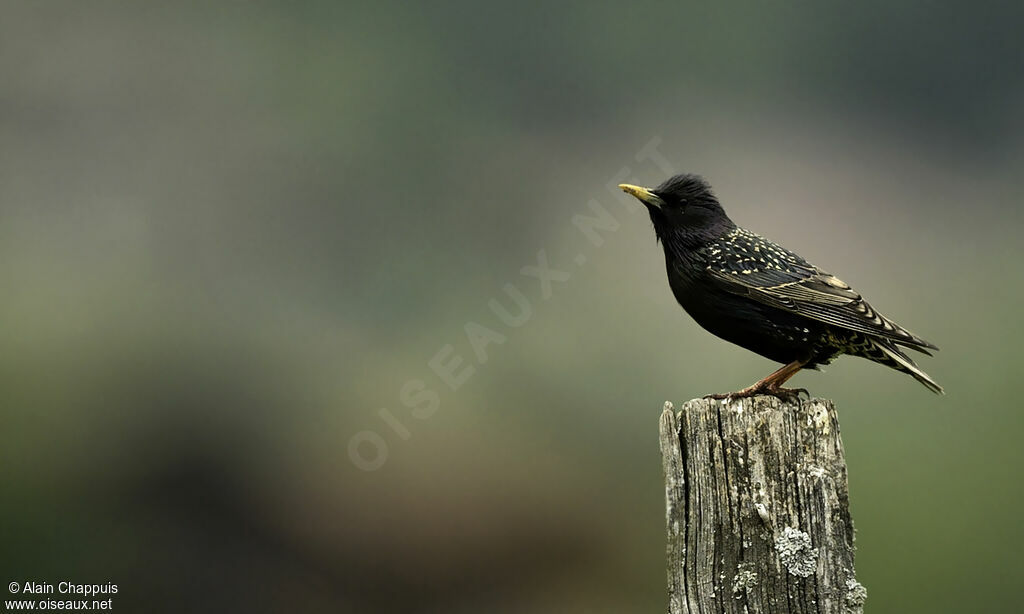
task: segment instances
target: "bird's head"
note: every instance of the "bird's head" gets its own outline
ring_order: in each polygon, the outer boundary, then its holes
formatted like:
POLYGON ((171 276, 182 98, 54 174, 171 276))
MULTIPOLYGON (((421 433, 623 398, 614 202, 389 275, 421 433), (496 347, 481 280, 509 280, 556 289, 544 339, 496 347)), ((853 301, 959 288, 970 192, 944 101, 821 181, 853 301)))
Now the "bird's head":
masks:
POLYGON ((640 200, 648 210, 659 239, 667 243, 668 239, 705 241, 717 238, 736 226, 726 214, 706 181, 698 175, 683 174, 674 176, 655 188, 645 188, 623 183, 619 188, 640 200))

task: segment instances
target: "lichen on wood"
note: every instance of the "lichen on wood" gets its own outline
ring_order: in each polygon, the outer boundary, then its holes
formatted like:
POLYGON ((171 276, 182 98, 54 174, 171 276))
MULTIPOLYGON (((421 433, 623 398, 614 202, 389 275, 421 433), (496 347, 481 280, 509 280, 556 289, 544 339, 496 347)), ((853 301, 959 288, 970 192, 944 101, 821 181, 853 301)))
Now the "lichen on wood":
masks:
POLYGON ((700 399, 687 402, 678 413, 667 402, 659 424, 665 477, 669 600, 669 614, 706 613, 860 613, 867 593, 854 576, 854 533, 849 511, 847 472, 836 411, 831 401, 817 399, 788 403, 769 396, 727 401, 700 399))

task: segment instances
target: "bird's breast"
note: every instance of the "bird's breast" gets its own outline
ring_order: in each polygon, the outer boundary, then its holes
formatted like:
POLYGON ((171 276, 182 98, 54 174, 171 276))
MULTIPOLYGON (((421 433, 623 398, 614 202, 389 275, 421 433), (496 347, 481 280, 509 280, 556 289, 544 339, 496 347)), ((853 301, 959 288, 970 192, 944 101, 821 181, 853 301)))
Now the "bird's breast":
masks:
POLYGON ((704 329, 718 337, 775 361, 786 363, 796 360, 814 359, 818 353, 816 349, 823 326, 794 314, 773 308, 743 296, 725 291, 706 278, 669 269, 670 286, 677 301, 692 319, 704 329))

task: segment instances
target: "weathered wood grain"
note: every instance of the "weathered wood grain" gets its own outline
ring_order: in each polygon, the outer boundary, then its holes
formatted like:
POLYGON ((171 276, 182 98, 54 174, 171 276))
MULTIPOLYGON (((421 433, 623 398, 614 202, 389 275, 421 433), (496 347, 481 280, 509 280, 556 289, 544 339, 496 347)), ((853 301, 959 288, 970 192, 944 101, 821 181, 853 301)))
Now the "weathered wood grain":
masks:
POLYGON ((813 399, 794 404, 765 396, 727 401, 699 399, 687 402, 677 414, 668 402, 660 420, 660 441, 665 472, 669 614, 725 613, 754 614, 860 614, 867 592, 856 580, 854 569, 854 527, 849 513, 847 473, 836 410, 829 400, 813 399))

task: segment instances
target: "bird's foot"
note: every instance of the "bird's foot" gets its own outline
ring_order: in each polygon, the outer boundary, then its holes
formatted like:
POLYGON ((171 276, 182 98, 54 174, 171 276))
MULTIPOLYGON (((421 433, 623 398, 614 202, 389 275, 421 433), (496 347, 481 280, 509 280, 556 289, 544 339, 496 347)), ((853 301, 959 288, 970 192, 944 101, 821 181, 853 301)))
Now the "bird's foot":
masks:
POLYGON ((778 398, 787 402, 799 402, 802 394, 809 400, 811 398, 808 390, 804 388, 785 388, 779 387, 777 388, 763 391, 762 394, 767 394, 778 398))
POLYGON ((803 388, 784 388, 779 386, 761 385, 755 385, 735 392, 720 394, 711 394, 703 396, 706 399, 713 399, 730 401, 742 398, 748 398, 760 395, 766 395, 773 396, 787 402, 795 402, 799 401, 801 393, 810 398, 809 392, 803 388))

